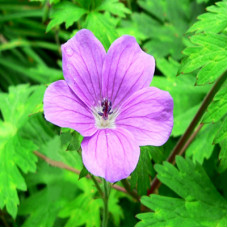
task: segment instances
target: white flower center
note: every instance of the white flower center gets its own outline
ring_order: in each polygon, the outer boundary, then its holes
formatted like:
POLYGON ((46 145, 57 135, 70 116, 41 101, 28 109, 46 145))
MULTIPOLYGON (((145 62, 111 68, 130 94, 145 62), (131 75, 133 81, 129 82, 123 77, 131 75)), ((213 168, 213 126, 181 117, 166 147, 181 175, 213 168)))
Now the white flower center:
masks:
POLYGON ((104 99, 101 103, 100 101, 100 105, 94 108, 93 112, 95 120, 95 124, 98 129, 102 129, 107 128, 113 129, 116 128, 115 121, 115 120, 118 115, 119 114, 117 110, 112 110, 112 104, 108 99, 104 99))

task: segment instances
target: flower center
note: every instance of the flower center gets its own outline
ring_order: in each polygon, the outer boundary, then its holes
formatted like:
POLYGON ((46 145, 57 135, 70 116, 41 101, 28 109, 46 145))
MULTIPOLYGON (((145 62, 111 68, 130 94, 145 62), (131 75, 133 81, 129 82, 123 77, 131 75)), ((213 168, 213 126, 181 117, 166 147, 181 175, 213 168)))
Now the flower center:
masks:
POLYGON ((105 99, 101 102, 102 112, 98 111, 98 114, 102 117, 103 117, 104 120, 107 120, 108 119, 108 115, 110 115, 114 112, 112 110, 111 112, 112 106, 112 105, 111 101, 108 101, 108 99, 105 99))
POLYGON ((99 103, 101 104, 97 107, 95 109, 93 113, 94 113, 94 115, 96 123, 96 127, 101 129, 106 128, 115 128, 115 120, 118 114, 117 115, 117 111, 113 110, 112 109, 112 102, 106 98, 105 98, 99 103))

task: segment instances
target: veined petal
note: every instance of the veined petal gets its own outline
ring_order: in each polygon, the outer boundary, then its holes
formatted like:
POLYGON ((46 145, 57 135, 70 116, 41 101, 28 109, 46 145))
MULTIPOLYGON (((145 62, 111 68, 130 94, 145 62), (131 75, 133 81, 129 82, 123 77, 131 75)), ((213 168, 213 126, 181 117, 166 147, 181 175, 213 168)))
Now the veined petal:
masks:
POLYGON ((173 126, 173 100, 169 93, 161 90, 154 87, 149 87, 138 91, 132 95, 129 99, 124 102, 120 110, 120 115, 117 117, 116 122, 117 127, 125 128, 133 134, 138 142, 140 146, 147 145, 159 146, 165 143, 168 139, 171 133, 173 126))
POLYGON ((153 57, 143 52, 133 36, 124 35, 115 41, 111 46, 105 58, 102 74, 102 85, 103 97, 108 98, 113 104, 114 108, 118 106, 126 99, 135 92, 145 87, 149 86, 153 76, 155 68, 155 61, 153 57))
POLYGON ((94 134, 97 130, 95 127, 95 121, 93 115, 91 111, 73 92, 64 80, 60 80, 53 83, 47 88, 45 93, 43 103, 44 101, 44 115, 47 120, 52 123, 58 126, 62 127, 71 128, 77 131, 84 136, 90 136, 94 134))
POLYGON ((98 176, 105 178, 108 182, 115 182, 125 178, 129 176, 131 172, 135 169, 139 158, 140 149, 133 135, 128 131, 124 129, 119 128, 115 129, 106 129, 100 130, 95 134, 91 137, 85 137, 81 145, 82 149, 82 154, 83 162, 86 167, 93 175, 98 176))
POLYGON ((104 58, 106 53, 104 48, 97 38, 88 30, 82 29, 72 38, 62 45, 62 60, 63 74, 65 79, 67 83, 78 97, 85 103, 90 107, 96 105, 99 99, 101 101, 101 77, 102 69, 104 58))

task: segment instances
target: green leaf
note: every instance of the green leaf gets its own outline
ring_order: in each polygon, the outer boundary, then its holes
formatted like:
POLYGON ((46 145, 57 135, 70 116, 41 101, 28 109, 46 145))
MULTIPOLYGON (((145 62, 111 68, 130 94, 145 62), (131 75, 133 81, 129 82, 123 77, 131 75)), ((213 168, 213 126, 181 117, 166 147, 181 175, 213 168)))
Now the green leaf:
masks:
POLYGON ((62 71, 58 70, 60 69, 51 68, 46 66, 40 65, 38 65, 34 67, 26 67, 21 65, 20 62, 14 63, 14 61, 10 61, 10 60, 6 58, 7 59, 0 59, 0 65, 1 65, 10 69, 17 73, 20 73, 24 75, 30 79, 36 81, 36 82, 47 83, 57 80, 62 78, 62 71))
POLYGON ((78 132, 74 131, 73 130, 73 134, 72 132, 70 138, 67 142, 68 142, 67 149, 67 151, 79 151, 81 147, 81 143, 83 139, 83 138, 78 132))
POLYGON ((224 83, 223 87, 218 91, 213 100, 210 104, 203 118, 202 122, 204 123, 208 123, 212 122, 214 123, 218 121, 224 116, 226 115, 227 111, 227 85, 228 84, 224 83))
POLYGON ((161 227, 168 226, 172 227, 179 226, 226 226, 227 222, 226 217, 226 201, 215 188, 211 182, 203 168, 199 164, 195 164, 190 160, 177 156, 176 159, 178 169, 169 163, 164 161, 164 165, 156 165, 155 168, 158 173, 158 178, 166 185, 179 195, 182 198, 175 198, 157 195, 152 195, 149 197, 142 197, 141 201, 146 207, 150 208, 153 212, 137 214, 137 216, 141 221, 136 225, 144 227, 157 226, 161 227))
POLYGON ((220 149, 219 160, 220 160, 219 164, 218 171, 221 173, 225 171, 226 171, 227 167, 227 139, 225 139, 220 143, 221 151, 220 149))
POLYGON ((20 206, 19 211, 19 215, 27 215, 27 219, 24 221, 23 226, 43 226, 45 227, 54 225, 55 221, 60 210, 67 204, 74 199, 75 194, 79 194, 80 191, 77 187, 75 182, 77 179, 74 174, 63 170, 51 167, 46 164, 43 161, 39 166, 38 174, 29 175, 27 178, 27 182, 29 183, 31 190, 35 188, 39 184, 45 184, 46 187, 38 191, 30 192, 30 196, 23 200, 20 206))
POLYGON ((101 14, 97 12, 92 12, 90 13, 89 13, 86 19, 85 25, 84 27, 92 31, 94 34, 101 42, 107 51, 113 41, 118 38, 118 35, 115 29, 115 23, 114 25, 111 16, 108 14, 101 14))
MULTIPOLYGON (((79 184, 83 185, 80 187, 83 189, 83 193, 79 194, 74 200, 66 205, 59 213, 59 218, 68 218, 67 223, 64 225, 69 227, 81 226, 92 227, 96 226, 98 227, 101 225, 100 212, 103 207, 103 203, 102 198, 94 197, 97 193, 92 187, 91 182, 85 179, 82 180, 88 181, 82 184, 80 179, 79 184)), ((114 224, 119 225, 120 220, 123 216, 122 208, 118 205, 119 197, 123 196, 123 194, 115 191, 111 191, 109 198, 109 210, 113 215, 114 224)))
POLYGON ((42 103, 43 96, 45 88, 45 86, 36 86, 30 87, 27 85, 20 85, 16 87, 10 87, 9 89, 9 93, 1 93, 0 96, 0 107, 3 117, 4 121, 9 122, 18 128, 22 127, 24 124, 28 119, 30 114, 32 114, 34 109, 40 104, 42 103))
POLYGON ((151 1, 139 0, 138 2, 139 6, 140 6, 145 10, 156 16, 158 18, 162 20, 163 22, 165 19, 166 3, 166 1, 162 0, 164 1, 151 1))
POLYGON ((23 128, 21 131, 21 136, 25 138, 30 140, 40 148, 41 146, 42 145, 49 141, 50 139, 54 137, 55 132, 52 130, 53 126, 53 125, 45 120, 43 116, 43 113, 39 112, 38 113, 32 114, 29 118, 28 120, 23 127, 23 128))
POLYGON ((86 169, 84 165, 79 175, 79 180, 84 177, 86 177, 89 173, 87 169, 86 169))
POLYGON ((225 139, 227 139, 227 116, 225 116, 224 120, 221 125, 221 126, 218 130, 215 136, 213 143, 215 144, 220 142, 224 140, 225 139))
MULTIPOLYGON (((29 184, 29 190, 37 189, 36 185, 45 184, 45 187, 32 193, 31 196, 26 198, 21 204, 19 214, 22 215, 29 215, 22 226, 53 226, 56 220, 61 209, 67 205, 74 200, 77 195, 81 194, 83 187, 88 186, 88 189, 93 190, 89 181, 85 179, 78 182, 77 177, 74 173, 50 166, 44 162, 41 162, 38 170, 37 174, 31 174, 27 177, 27 181, 29 184)), ((50 158, 56 161, 60 161, 72 166, 78 169, 81 169, 82 163, 80 155, 74 151, 75 152, 70 152, 65 150, 66 146, 66 134, 62 134, 61 136, 56 136, 40 147, 40 152, 50 158)))
POLYGON ((0 22, 11 21, 9 20, 19 19, 25 17, 41 17, 43 13, 42 11, 33 9, 31 10, 26 10, 10 13, 3 15, 2 13, 0 16, 0 22))
POLYGON ((218 171, 221 173, 224 172, 227 168, 227 116, 225 116, 224 120, 223 120, 218 128, 217 132, 215 134, 214 141, 213 139, 213 144, 217 144, 217 142, 220 146, 219 161, 218 171))
POLYGON ((42 102, 43 95, 45 87, 39 86, 30 87, 27 85, 21 85, 16 87, 9 87, 9 94, 1 93, 0 96, 0 106, 4 122, 0 120, 0 171, 0 206, 1 210, 5 206, 10 215, 15 219, 17 212, 17 206, 19 202, 17 190, 26 190, 26 184, 21 173, 35 172, 37 158, 32 152, 38 148, 34 143, 21 136, 21 130, 36 106, 42 102))
POLYGON ((3 51, 13 49, 17 47, 36 47, 43 48, 56 51, 58 50, 58 46, 57 46, 54 44, 42 41, 36 41, 36 42, 24 40, 20 39, 16 39, 9 41, 11 42, 4 43, 0 45, 0 51, 3 51))
POLYGON ((91 194, 91 190, 92 189, 87 187, 89 185, 85 186, 87 190, 90 190, 90 191, 84 193, 79 195, 73 201, 69 203, 63 208, 61 210, 59 214, 60 218, 68 218, 68 220, 66 224, 67 227, 71 226, 76 227, 85 225, 87 227, 92 227, 96 226, 99 227, 100 225, 100 209, 102 208, 103 204, 102 199, 98 198, 94 200, 94 194, 91 194))
POLYGON ((210 124, 204 125, 193 141, 189 146, 186 151, 186 156, 191 157, 193 157, 192 158, 194 162, 198 162, 203 165, 204 159, 209 159, 212 154, 214 147, 213 141, 216 133, 216 131, 220 125, 219 124, 221 123, 217 123, 215 124, 210 124))
POLYGON ((151 146, 150 149, 150 153, 152 158, 155 162, 156 163, 160 163, 164 161, 165 159, 166 161, 165 146, 155 147, 151 146))
POLYGON ((53 12, 51 16, 51 20, 48 25, 46 31, 47 32, 48 32, 54 27, 63 23, 65 23, 66 29, 72 25, 73 25, 73 23, 79 20, 83 15, 87 13, 87 12, 85 9, 81 8, 76 5, 72 3, 67 1, 63 1, 54 6, 53 12))
POLYGON ((200 3, 198 4, 202 3, 206 3, 210 1, 211 0, 197 0, 197 3, 200 3))
POLYGON ((143 33, 148 37, 147 41, 143 46, 145 50, 156 58, 159 57, 165 57, 171 55, 175 59, 180 59, 182 55, 181 52, 184 48, 183 39, 183 35, 189 26, 191 19, 190 15, 194 12, 198 12, 193 8, 193 4, 188 0, 183 0, 178 2, 178 5, 175 0, 165 0, 157 1, 145 0, 141 0, 137 2, 144 10, 149 12, 153 17, 150 16, 145 13, 133 13, 132 20, 138 24, 139 31, 143 33))
POLYGON ((120 17, 123 18, 127 15, 125 14, 130 14, 131 12, 127 7, 126 9, 125 5, 117 0, 104 0, 99 7, 96 8, 96 11, 106 11, 111 13, 112 14, 120 17))
POLYGON ((139 161, 136 168, 132 174, 131 175, 130 184, 131 182, 131 188, 133 188, 137 187, 137 193, 141 195, 146 194, 147 190, 150 186, 150 182, 149 175, 152 175, 152 169, 153 171, 152 165, 150 152, 151 148, 149 146, 147 147, 141 147, 141 151, 139 161))
POLYGON ((17 190, 26 191, 26 184, 22 175, 19 168, 25 173, 30 172, 34 172, 36 169, 36 164, 37 158, 33 155, 32 151, 38 148, 30 141, 26 140, 22 138, 16 134, 16 129, 12 125, 0 122, 0 140, 1 144, 0 151, 0 181, 0 206, 1 210, 5 206, 10 215, 14 218, 16 218, 17 210, 17 206, 19 203, 19 199, 17 194, 17 190))
POLYGON ((109 211, 110 211, 115 227, 120 226, 120 220, 123 219, 124 219, 123 210, 123 209, 119 204, 120 198, 126 197, 126 195, 125 195, 121 192, 111 190, 111 192, 109 198, 109 211))
MULTIPOLYGON (((67 149, 66 149, 71 139, 71 135, 69 133, 68 139, 69 137, 69 142, 65 144, 63 140, 62 141, 63 134, 62 134, 59 136, 57 135, 53 138, 44 144, 40 147, 40 151, 49 158, 53 160, 62 162, 67 164, 80 170, 82 168, 81 157, 80 157, 78 152, 76 151, 67 151, 67 149), (76 164, 76 168, 75 166, 76 164)), ((65 133, 64 136, 65 138, 65 133)))
POLYGON ((119 27, 118 25, 117 31, 119 35, 119 36, 126 35, 134 36, 137 42, 140 44, 143 39, 144 41, 147 37, 141 30, 140 32, 139 26, 134 21, 130 20, 121 20, 121 23, 119 27))
MULTIPOLYGON (((187 31, 189 32, 195 32, 193 31, 200 32, 210 32, 217 33, 222 32, 226 29, 227 25, 227 1, 225 0, 218 2, 213 5, 209 7, 207 7, 207 11, 209 12, 203 14, 198 17, 198 21, 187 31)), ((202 0, 204 1, 206 0, 202 0)))
POLYGON ((97 4, 100 4, 100 0, 96 1, 90 0, 85 1, 83 0, 77 0, 77 4, 81 7, 85 9, 90 10, 92 7, 93 9, 96 8, 97 4))
POLYGON ((222 34, 217 34, 209 33, 207 34, 202 33, 194 35, 190 39, 192 43, 182 52, 188 56, 183 59, 181 67, 179 71, 183 74, 189 73, 194 71, 200 69, 197 74, 197 85, 204 85, 209 83, 213 83, 221 74, 225 72, 227 68, 226 61, 227 56, 226 41, 226 36, 222 34))
POLYGON ((213 6, 206 8, 209 12, 199 16, 199 21, 194 24, 189 30, 189 32, 196 32, 190 38, 190 42, 187 43, 187 48, 182 52, 185 56, 183 60, 180 68, 178 73, 184 74, 192 72, 197 70, 197 75, 196 77, 197 81, 196 85, 203 85, 207 84, 212 83, 222 74, 227 70, 227 36, 225 31, 227 24, 227 4, 226 0, 222 1, 217 3, 216 2, 217 6, 213 6))

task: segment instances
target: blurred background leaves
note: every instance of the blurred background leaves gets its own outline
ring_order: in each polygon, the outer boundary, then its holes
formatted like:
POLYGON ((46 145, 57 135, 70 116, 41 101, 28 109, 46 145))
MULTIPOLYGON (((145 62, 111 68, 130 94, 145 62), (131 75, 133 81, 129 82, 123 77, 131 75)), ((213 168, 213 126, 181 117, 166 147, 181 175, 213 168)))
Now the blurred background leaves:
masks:
MULTIPOLYGON (((170 92, 174 100, 174 125, 172 136, 166 144, 161 147, 142 147, 140 159, 136 169, 128 179, 132 191, 136 191, 141 198, 141 204, 126 193, 112 189, 109 201, 109 226, 226 226, 227 140, 227 91, 226 80, 216 93, 205 114, 197 126, 198 132, 186 151, 185 158, 177 157, 177 167, 166 162, 161 165, 168 157, 178 140, 183 134, 199 109, 205 96, 227 70, 226 60, 227 20, 227 1, 201 0, 184 0, 180 1, 170 0, 102 0, 0 0, 0 155, 0 225, 5 226, 100 226, 103 207, 101 198, 92 180, 86 177, 87 173, 82 163, 80 146, 82 136, 70 129, 60 129, 44 120, 42 102, 46 86, 52 82, 63 78, 61 67, 61 45, 74 35, 79 29, 86 28, 91 30, 107 50, 113 41, 124 34, 132 35, 146 52, 154 56, 156 60, 156 71, 151 85, 170 92), (55 162, 61 162, 77 171, 82 177, 68 170, 52 166, 38 157, 34 150, 55 162), (150 196, 146 196, 150 191, 151 183, 156 174, 162 183, 150 196)), ((121 183, 117 183, 119 187, 123 187, 121 183)))

